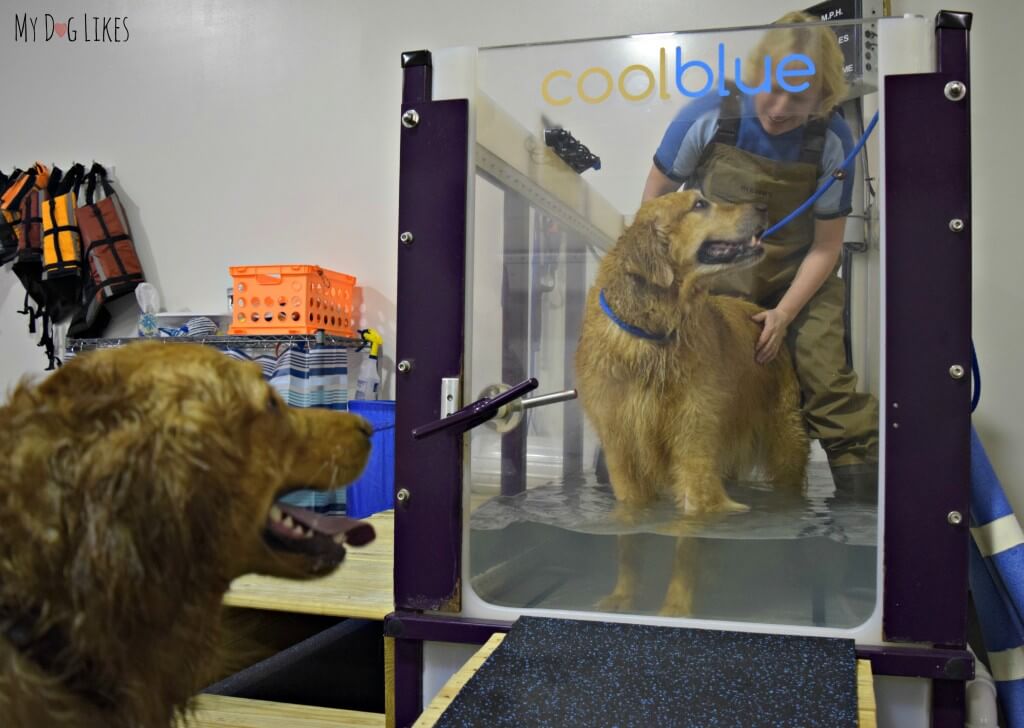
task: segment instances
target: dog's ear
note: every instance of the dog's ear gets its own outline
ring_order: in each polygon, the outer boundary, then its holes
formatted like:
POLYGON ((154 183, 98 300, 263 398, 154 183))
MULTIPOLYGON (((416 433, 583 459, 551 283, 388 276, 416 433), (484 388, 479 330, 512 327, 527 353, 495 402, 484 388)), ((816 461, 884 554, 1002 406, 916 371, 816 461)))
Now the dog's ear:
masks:
POLYGON ((71 361, 41 383, 34 393, 40 418, 47 417, 60 422, 61 433, 70 428, 75 434, 73 441, 54 433, 54 455, 49 459, 50 481, 61 484, 67 503, 75 503, 75 513, 65 516, 71 554, 67 573, 74 603, 111 619, 127 620, 133 617, 146 589, 166 578, 170 584, 177 569, 197 569, 190 561, 192 544, 212 533, 218 524, 185 517, 192 492, 201 490, 195 475, 216 466, 204 429, 214 422, 216 416, 207 413, 207 422, 195 423, 196 413, 214 409, 214 405, 199 408, 185 397, 186 390, 165 396, 129 376, 128 369, 116 365, 110 357, 84 355, 71 361))
POLYGON ((668 288, 674 281, 674 273, 669 255, 669 239, 666 230, 659 225, 657 219, 638 222, 627 232, 624 249, 624 267, 627 272, 657 287, 668 288))

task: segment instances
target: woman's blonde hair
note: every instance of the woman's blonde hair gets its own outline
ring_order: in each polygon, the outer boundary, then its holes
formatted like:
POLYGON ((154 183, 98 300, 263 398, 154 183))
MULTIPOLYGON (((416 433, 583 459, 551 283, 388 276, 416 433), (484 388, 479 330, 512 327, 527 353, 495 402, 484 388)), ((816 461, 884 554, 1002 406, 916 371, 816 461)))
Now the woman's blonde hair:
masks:
MULTIPOLYGON (((810 79, 811 89, 820 90, 821 97, 817 111, 811 116, 825 116, 847 96, 848 88, 844 74, 844 59, 835 34, 829 26, 813 25, 806 27, 787 27, 768 30, 760 41, 751 52, 745 65, 744 83, 750 87, 761 84, 764 79, 764 60, 767 55, 776 63, 789 54, 798 53, 806 55, 815 63, 815 75, 810 79)), ((775 21, 774 25, 791 25, 816 22, 816 18, 804 12, 792 11, 775 21)))

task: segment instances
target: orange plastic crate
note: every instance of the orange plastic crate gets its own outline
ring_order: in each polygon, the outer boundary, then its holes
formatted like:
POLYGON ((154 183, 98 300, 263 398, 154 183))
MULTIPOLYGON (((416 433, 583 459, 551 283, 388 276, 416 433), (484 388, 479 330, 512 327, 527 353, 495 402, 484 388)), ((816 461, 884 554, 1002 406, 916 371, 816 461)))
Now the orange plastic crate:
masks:
POLYGON ((356 277, 310 265, 230 266, 233 283, 233 299, 232 322, 228 332, 234 335, 309 334, 321 329, 330 334, 356 338, 356 313, 353 300, 356 277))

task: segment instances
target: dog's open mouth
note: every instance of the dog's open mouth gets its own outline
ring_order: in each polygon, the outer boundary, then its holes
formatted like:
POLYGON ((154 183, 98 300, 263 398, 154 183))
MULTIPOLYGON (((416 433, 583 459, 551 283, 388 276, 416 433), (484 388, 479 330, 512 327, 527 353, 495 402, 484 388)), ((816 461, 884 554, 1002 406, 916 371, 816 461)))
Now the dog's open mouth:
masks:
POLYGON ((756 261, 766 253, 760 241, 764 230, 757 230, 750 239, 728 241, 713 239, 705 241, 698 250, 697 257, 700 263, 706 265, 728 265, 756 261))
POLYGON ((277 501, 271 507, 264 530, 264 540, 273 550, 304 554, 314 558, 313 571, 329 570, 341 562, 346 554, 345 545, 362 546, 374 540, 375 534, 373 527, 368 523, 343 516, 334 516, 322 514, 303 508, 277 501))

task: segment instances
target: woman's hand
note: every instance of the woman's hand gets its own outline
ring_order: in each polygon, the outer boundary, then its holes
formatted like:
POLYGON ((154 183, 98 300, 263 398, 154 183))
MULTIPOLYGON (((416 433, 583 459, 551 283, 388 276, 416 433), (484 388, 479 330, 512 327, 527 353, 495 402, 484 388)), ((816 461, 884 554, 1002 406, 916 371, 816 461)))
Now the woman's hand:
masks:
POLYGON ((842 251, 845 225, 845 217, 815 221, 815 238, 787 291, 775 308, 753 315, 752 320, 764 325, 756 346, 755 359, 760 364, 766 364, 774 359, 782 345, 789 325, 817 292, 828 277, 833 273, 842 251))
POLYGON ((772 361, 778 353, 784 341, 788 327, 792 320, 792 316, 782 309, 776 308, 760 312, 752 316, 752 320, 763 325, 762 331, 756 345, 755 358, 758 364, 766 364, 772 361))

